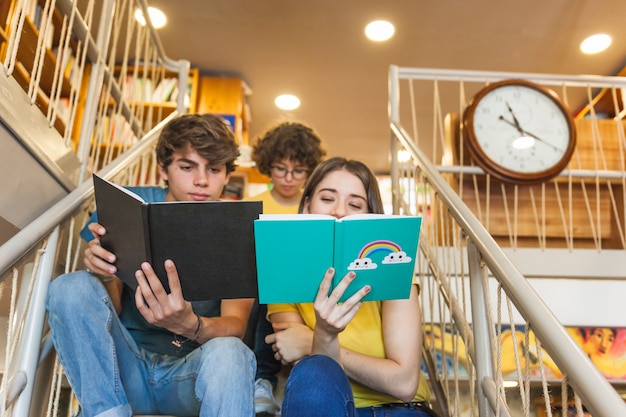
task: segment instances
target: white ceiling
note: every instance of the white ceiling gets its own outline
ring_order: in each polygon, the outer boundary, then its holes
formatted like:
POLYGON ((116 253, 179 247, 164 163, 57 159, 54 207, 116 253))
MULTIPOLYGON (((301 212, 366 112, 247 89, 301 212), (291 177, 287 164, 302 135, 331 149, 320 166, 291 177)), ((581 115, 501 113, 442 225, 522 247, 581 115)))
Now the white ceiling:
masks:
POLYGON ((187 59, 204 74, 238 76, 247 81, 254 92, 249 101, 252 115, 251 140, 275 122, 287 119, 305 122, 318 131, 331 155, 341 155, 362 160, 378 173, 389 170, 389 134, 387 110, 387 73, 390 64, 408 67, 574 74, 616 75, 626 64, 626 1, 618 0, 242 0, 148 0, 149 5, 160 8, 167 15, 168 23, 160 32, 165 51, 173 59, 187 59), (593 56, 583 56, 577 47, 583 38, 598 31, 613 35, 613 44, 607 52, 593 56), (372 43, 364 37, 364 27, 370 20, 387 19, 394 23, 397 34, 387 43, 372 43), (281 93, 297 94, 303 102, 298 110, 288 113, 274 108, 273 99, 281 93))

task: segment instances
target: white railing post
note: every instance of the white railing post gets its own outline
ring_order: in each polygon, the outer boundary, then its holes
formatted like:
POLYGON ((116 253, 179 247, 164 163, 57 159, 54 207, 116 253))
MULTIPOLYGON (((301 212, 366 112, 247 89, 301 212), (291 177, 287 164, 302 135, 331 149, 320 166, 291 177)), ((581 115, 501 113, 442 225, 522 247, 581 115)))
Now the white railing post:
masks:
POLYGON ((31 405, 36 371, 38 366, 41 341, 46 313, 45 306, 49 283, 53 274, 59 237, 59 227, 57 226, 48 238, 45 250, 40 259, 39 267, 36 274, 34 287, 29 305, 23 307, 28 308, 22 336, 20 339, 19 346, 16 350, 19 356, 15 362, 15 368, 17 372, 23 372, 26 377, 26 385, 17 399, 13 410, 12 417, 28 417, 31 405))
POLYGON ((484 417, 493 415, 490 408, 481 382, 486 378, 494 378, 493 362, 491 332, 489 316, 487 309, 486 293, 488 289, 484 288, 483 272, 484 267, 481 263, 481 257, 479 252, 471 240, 467 240, 467 249, 471 300, 472 320, 472 326, 474 337, 474 362, 476 369, 479 392, 478 398, 479 408, 479 416, 484 417))

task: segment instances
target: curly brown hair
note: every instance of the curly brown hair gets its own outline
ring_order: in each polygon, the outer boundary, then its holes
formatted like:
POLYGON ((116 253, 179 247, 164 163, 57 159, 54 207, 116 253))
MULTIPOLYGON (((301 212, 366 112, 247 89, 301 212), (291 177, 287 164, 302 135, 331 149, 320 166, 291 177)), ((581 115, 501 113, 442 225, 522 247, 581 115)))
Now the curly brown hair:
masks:
POLYGON ((271 165, 284 159, 290 159, 290 160, 306 166, 308 170, 312 171, 323 159, 326 153, 321 140, 312 128, 300 123, 294 122, 284 122, 269 130, 261 137, 260 137, 252 148, 252 159, 257 165, 259 172, 267 176, 271 176, 271 165))
POLYGON ((219 165, 224 164, 228 174, 236 169, 235 160, 241 155, 232 130, 220 116, 209 114, 187 114, 174 119, 167 124, 161 132, 156 148, 157 160, 165 170, 171 164, 174 152, 184 152, 191 148, 195 150, 212 165, 219 165))

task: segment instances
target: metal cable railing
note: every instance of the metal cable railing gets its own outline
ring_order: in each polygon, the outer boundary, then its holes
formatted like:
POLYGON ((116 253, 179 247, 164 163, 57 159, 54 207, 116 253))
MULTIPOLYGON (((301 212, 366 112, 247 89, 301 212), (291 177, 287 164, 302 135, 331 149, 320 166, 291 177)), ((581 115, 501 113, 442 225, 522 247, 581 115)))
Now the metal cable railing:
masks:
POLYGON ((133 19, 135 7, 147 13, 146 0, 72 2, 68 0, 33 2, 14 0, 9 8, 7 49, 3 56, 4 72, 0 74, 3 91, 14 98, 10 106, 0 106, 0 121, 5 129, 28 150, 54 182, 61 184, 66 193, 26 225, 0 247, 0 297, 10 308, 0 399, 1 416, 53 415, 58 407, 60 383, 50 386, 52 368, 46 366, 52 346, 45 334, 45 301, 49 280, 58 275, 81 267, 82 251, 78 231, 93 208, 93 188, 90 176, 91 171, 122 184, 150 185, 159 181, 153 148, 160 131, 169 120, 189 110, 191 105, 183 87, 173 103, 154 93, 159 82, 172 77, 178 86, 188 86, 190 70, 188 61, 174 61, 167 57, 152 26, 143 27, 133 19), (100 16, 99 23, 94 23, 94 16, 100 16), (33 13, 35 4, 42 8, 33 13), (34 49, 34 60, 28 56, 34 49), (136 89, 149 84, 153 87, 136 89))
MULTIPOLYGON (((623 400, 573 339, 526 278, 504 252, 503 246, 473 206, 467 204, 468 195, 461 193, 459 176, 485 175, 477 167, 459 164, 448 170, 438 161, 445 160, 443 149, 437 150, 437 145, 446 144, 446 134, 462 131, 462 127, 443 129, 443 119, 447 113, 458 112, 464 107, 466 83, 473 81, 487 82, 505 78, 530 78, 555 85, 582 85, 590 89, 591 77, 545 77, 539 74, 519 74, 412 69, 392 67, 390 71, 390 116, 394 213, 420 214, 426 218, 421 232, 418 270, 422 284, 426 352, 438 361, 437 373, 429 376, 441 385, 446 394, 444 409, 451 415, 506 415, 520 409, 526 417, 540 407, 550 410, 558 404, 573 404, 579 417, 583 415, 583 405, 595 416, 611 416, 624 414, 626 410, 623 400), (453 93, 456 97, 447 101, 442 98, 441 80, 454 82, 453 93), (400 108, 401 104, 413 110, 432 106, 432 116, 421 117, 400 108), (469 405, 459 404, 459 399, 469 391, 469 405), (505 383, 515 382, 517 389, 505 389, 505 383), (423 80, 428 86, 412 84, 416 79, 423 80), (400 116, 405 119, 412 136, 405 129, 400 116), (562 396, 555 398, 553 394, 560 390, 562 396), (407 95, 400 100, 400 91, 407 95), (558 378, 547 376, 558 373, 558 378)), ((593 82, 612 88, 624 84, 622 79, 610 81, 608 77, 600 77, 593 82)), ((604 175, 605 171, 594 170, 594 180, 604 175)), ((549 256, 549 243, 540 248, 549 256)), ((622 220, 620 209, 610 211, 622 220)), ((475 181, 478 190, 485 182, 475 181)), ((620 124, 616 123, 619 139, 620 124)), ((506 243, 516 241, 507 237, 506 243)), ((565 276, 568 266, 563 265, 565 276)))

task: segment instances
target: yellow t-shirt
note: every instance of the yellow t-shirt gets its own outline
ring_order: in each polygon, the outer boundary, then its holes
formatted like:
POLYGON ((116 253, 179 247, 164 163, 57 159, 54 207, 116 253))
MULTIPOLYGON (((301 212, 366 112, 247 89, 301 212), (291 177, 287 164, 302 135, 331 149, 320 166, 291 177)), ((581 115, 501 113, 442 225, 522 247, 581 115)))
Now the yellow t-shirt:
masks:
POLYGON ((255 196, 246 198, 245 200, 262 201, 263 203, 263 214, 298 214, 298 204, 292 205, 283 205, 277 202, 273 197, 269 189, 255 196))
MULTIPOLYGON (((382 358, 386 357, 382 332, 382 302, 364 302, 355 316, 343 332, 339 333, 339 342, 342 347, 364 354, 382 358)), ((400 402, 397 399, 366 387, 350 379, 356 406, 358 408, 387 403, 400 402)), ((312 302, 300 304, 268 304, 268 318, 272 313, 287 312, 299 312, 308 328, 314 329, 315 323, 315 314, 312 302)), ((424 374, 420 371, 420 381, 418 390, 413 401, 430 401, 430 390, 424 374)))

